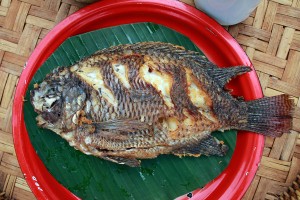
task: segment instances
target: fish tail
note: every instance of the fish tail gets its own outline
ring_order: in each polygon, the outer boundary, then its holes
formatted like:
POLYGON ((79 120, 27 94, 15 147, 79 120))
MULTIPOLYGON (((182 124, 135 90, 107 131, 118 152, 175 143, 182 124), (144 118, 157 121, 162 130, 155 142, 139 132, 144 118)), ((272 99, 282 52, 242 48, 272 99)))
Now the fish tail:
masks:
POLYGON ((292 99, 288 95, 284 94, 279 96, 267 97, 263 98, 247 102, 246 101, 247 107, 247 119, 245 125, 241 129, 259 133, 266 136, 276 137, 280 137, 284 133, 289 132, 292 126, 292 115, 294 108, 294 104, 292 99))

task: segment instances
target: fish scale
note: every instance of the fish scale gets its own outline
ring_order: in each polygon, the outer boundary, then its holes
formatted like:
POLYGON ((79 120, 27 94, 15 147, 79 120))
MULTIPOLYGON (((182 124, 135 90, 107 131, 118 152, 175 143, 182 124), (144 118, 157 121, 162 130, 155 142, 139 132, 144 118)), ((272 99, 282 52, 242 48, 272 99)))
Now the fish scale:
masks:
POLYGON ((222 68, 218 67, 195 52, 186 50, 182 47, 158 42, 146 42, 134 44, 120 45, 101 50, 74 65, 64 68, 58 68, 48 75, 43 82, 31 92, 31 101, 38 115, 37 120, 39 126, 49 129, 60 135, 76 148, 86 154, 96 156, 117 163, 132 166, 140 166, 140 159, 154 158, 161 154, 173 154, 179 156, 192 156, 197 157, 201 154, 223 156, 227 150, 227 146, 210 135, 212 131, 234 129, 252 131, 269 136, 279 136, 291 129, 291 114, 294 106, 290 98, 286 95, 260 99, 248 102, 232 97, 230 93, 224 89, 226 83, 235 76, 251 71, 251 67, 241 66, 222 68), (62 92, 53 93, 53 90, 62 92))
MULTIPOLYGON (((111 67, 108 67, 106 64, 102 69, 103 74, 105 74, 104 77, 105 78, 106 78, 107 85, 109 85, 111 89, 115 91, 113 92, 117 92, 120 87, 116 87, 118 84, 118 82, 115 82, 115 84, 110 84, 113 83, 115 78, 111 78, 114 76, 112 74, 111 67), (105 69, 109 69, 106 72, 105 71, 104 73, 105 69)), ((127 144, 126 146, 130 145, 133 146, 138 146, 146 144, 144 143, 145 139, 141 137, 137 144, 131 141, 127 142, 127 144)), ((126 114, 126 110, 129 110, 129 113, 132 113, 130 107, 129 109, 125 107, 126 108, 121 107, 121 110, 125 111, 126 114)), ((139 81, 138 82, 143 84, 141 85, 146 85, 144 81, 143 81, 139 78, 138 77, 139 81)), ((124 105, 131 106, 132 104, 125 103, 124 105)), ((164 69, 171 68, 168 66, 169 67, 164 66, 166 67, 161 67, 164 69)), ((144 105, 142 105, 143 108, 148 108, 144 105)), ((136 77, 138 74, 139 73, 135 73, 136 77)), ((107 139, 106 141, 109 143, 109 142, 107 139)), ((113 143, 114 143, 114 141, 110 142, 113 143)), ((148 144, 150 143, 152 142, 148 142, 148 144)), ((111 147, 114 148, 116 147, 111 147)), ((121 102, 123 102, 122 100, 121 102)), ((134 105, 136 105, 135 103, 134 105)), ((135 132, 134 134, 136 134, 135 132)), ((105 113, 105 110, 104 111, 105 113)))
MULTIPOLYGON (((131 99, 129 97, 126 93, 119 91, 124 88, 122 86, 119 82, 117 78, 113 75, 112 68, 106 64, 101 68, 101 70, 103 75, 104 81, 112 90, 120 105, 116 111, 119 115, 117 116, 126 117, 139 117, 142 115, 149 116, 147 113, 148 107, 152 105, 149 101, 147 106, 147 102, 139 102, 132 104, 128 103, 125 102, 131 99), (146 112, 142 112, 142 110, 137 108, 140 108, 143 107, 143 111, 147 111, 146 112), (135 107, 135 110, 133 110, 133 107, 135 107), (125 115, 129 114, 129 116, 125 115), (121 106, 123 105, 124 107, 121 106), (123 113, 121 112, 124 111, 123 113)), ((150 143, 150 142, 143 140, 139 139, 138 141, 135 141, 133 137, 133 140, 125 142, 122 142, 116 143, 113 138, 113 141, 109 141, 109 139, 105 140, 107 144, 115 144, 115 146, 114 146, 109 147, 115 149, 118 148, 123 148, 123 149, 134 146, 134 147, 145 146, 145 145, 150 143)), ((112 114, 114 107, 109 107, 110 110, 103 109, 103 113, 109 114, 112 114)), ((106 101, 102 100, 102 105, 105 109, 107 106, 106 101)), ((148 134, 149 130, 141 130, 140 133, 144 134, 148 134)), ((151 113, 156 114, 155 109, 153 106, 153 111, 150 107, 151 110, 148 113, 151 113)), ((137 136, 138 132, 133 132, 135 133, 130 133, 133 135, 137 136)), ((150 118, 150 120, 145 119, 145 121, 152 121, 154 117, 150 118)), ((105 116, 105 120, 109 120, 110 118, 105 116)), ((161 106, 161 103, 157 104, 161 106)), ((102 141, 101 138, 100 141, 102 141)), ((111 115, 106 115, 109 116, 111 115)))
MULTIPOLYGON (((112 112, 114 112, 118 114, 116 115, 122 118, 123 117, 128 117, 136 119, 136 118, 140 118, 140 116, 146 116, 145 121, 151 123, 152 123, 153 119, 153 114, 157 114, 152 110, 148 111, 149 106, 153 106, 154 110, 158 110, 159 109, 155 108, 155 104, 151 103, 150 105, 149 101, 147 106, 147 102, 141 102, 129 103, 131 100, 130 96, 118 79, 114 74, 111 66, 106 65, 101 68, 104 80, 105 83, 111 88, 113 93, 115 97, 118 101, 118 105, 117 109, 112 112), (143 107, 144 109, 142 110, 139 108, 143 107)), ((157 105, 161 105, 161 101, 160 103, 159 101, 157 105)), ((134 67, 135 66, 131 66, 129 70, 130 72, 130 69, 134 67)), ((110 120, 107 117, 106 120, 110 120)), ((111 109, 115 107, 110 107, 111 109)))

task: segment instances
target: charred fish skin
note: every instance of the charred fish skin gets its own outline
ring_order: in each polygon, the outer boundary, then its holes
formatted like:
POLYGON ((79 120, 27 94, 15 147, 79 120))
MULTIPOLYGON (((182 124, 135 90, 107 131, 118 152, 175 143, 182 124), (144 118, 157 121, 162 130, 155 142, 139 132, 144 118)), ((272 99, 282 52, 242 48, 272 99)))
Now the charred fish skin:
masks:
POLYGON ((221 156, 226 153, 227 146, 213 138, 210 133, 217 130, 235 129, 253 131, 266 135, 279 136, 291 128, 291 114, 293 107, 293 103, 287 95, 267 98, 246 102, 232 97, 229 92, 224 89, 225 84, 233 77, 251 71, 251 67, 243 66, 224 68, 219 68, 195 52, 186 50, 182 47, 158 42, 146 42, 129 45, 120 45, 101 50, 70 67, 58 68, 48 75, 31 93, 31 101, 38 115, 37 120, 39 126, 52 130, 68 141, 70 145, 86 154, 90 154, 110 161, 131 166, 140 166, 140 159, 154 158, 161 154, 171 154, 182 156, 216 155, 221 156))

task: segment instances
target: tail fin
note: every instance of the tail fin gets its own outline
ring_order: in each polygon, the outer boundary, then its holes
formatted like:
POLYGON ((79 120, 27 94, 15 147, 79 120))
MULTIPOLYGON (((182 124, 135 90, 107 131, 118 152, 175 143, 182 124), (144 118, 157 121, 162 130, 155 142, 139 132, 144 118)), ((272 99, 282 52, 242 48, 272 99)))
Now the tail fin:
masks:
POLYGON ((247 114, 248 112, 247 120, 247 124, 241 129, 256 132, 262 134, 266 136, 279 137, 285 132, 289 132, 291 128, 292 124, 292 115, 294 104, 292 100, 290 99, 288 95, 285 94, 277 96, 271 97, 267 97, 260 99, 252 101, 247 102, 247 114))

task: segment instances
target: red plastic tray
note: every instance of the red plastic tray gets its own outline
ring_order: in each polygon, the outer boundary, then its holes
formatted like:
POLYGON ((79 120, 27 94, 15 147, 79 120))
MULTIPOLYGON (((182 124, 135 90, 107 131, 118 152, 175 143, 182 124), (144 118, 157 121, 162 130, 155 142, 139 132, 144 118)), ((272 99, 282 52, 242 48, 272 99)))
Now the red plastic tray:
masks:
MULTIPOLYGON (((71 36, 106 27, 130 23, 141 22, 151 22, 164 25, 177 31, 189 37, 203 52, 210 60, 220 66, 245 65, 252 66, 251 62, 237 42, 215 21, 196 9, 180 2, 173 0, 113 0, 115 1, 104 0, 86 7, 71 15, 60 23, 44 38, 33 52, 28 61, 20 77, 15 96, 13 108, 13 134, 15 147, 18 160, 27 182, 33 192, 38 199, 80 199, 57 182, 48 171, 37 155, 30 141, 25 125, 23 113, 23 100, 29 83, 37 70, 43 63, 58 47, 65 40, 71 36)), ((209 183, 204 188, 193 191, 193 199, 240 199, 243 195, 250 184, 255 174, 262 155, 264 143, 264 137, 260 135, 248 132, 243 132, 239 131, 236 147, 230 163, 226 169, 215 179, 209 183)), ((261 87, 255 72, 253 71, 234 80, 229 86, 234 89, 234 94, 243 95, 246 100, 254 99, 262 97, 261 87)), ((186 199, 189 197, 183 196, 177 199, 186 199)))

